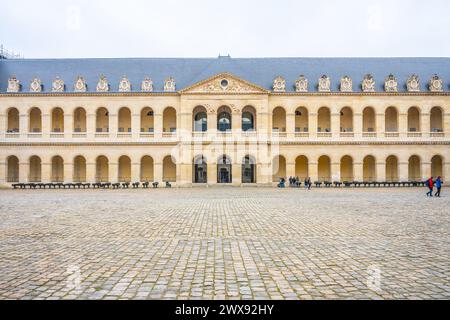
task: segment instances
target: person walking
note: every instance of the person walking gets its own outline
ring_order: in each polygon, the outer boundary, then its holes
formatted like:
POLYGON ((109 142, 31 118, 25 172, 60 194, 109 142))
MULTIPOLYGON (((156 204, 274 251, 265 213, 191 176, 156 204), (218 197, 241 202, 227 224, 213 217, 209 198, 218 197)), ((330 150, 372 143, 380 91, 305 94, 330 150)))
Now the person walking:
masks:
POLYGON ((440 197, 441 188, 442 184, 441 178, 442 177, 438 176, 435 182, 435 187, 436 185, 437 190, 435 194, 436 197, 440 197))
POLYGON ((308 189, 309 191, 311 189, 311 185, 312 185, 310 177, 309 176, 307 181, 308 189))
POLYGON ((429 189, 429 190, 426 195, 432 197, 433 195, 433 187, 434 183, 433 181, 433 177, 431 177, 426 181, 426 185, 429 189))

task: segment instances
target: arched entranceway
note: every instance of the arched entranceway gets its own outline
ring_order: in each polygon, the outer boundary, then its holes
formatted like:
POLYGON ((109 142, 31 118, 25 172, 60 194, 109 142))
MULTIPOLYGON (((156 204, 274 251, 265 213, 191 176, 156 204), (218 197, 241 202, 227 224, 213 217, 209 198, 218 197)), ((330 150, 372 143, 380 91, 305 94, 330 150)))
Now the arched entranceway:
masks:
POLYGON ((166 132, 175 133, 177 128, 176 114, 176 110, 172 107, 168 107, 164 110, 163 115, 163 132, 166 132))
POLYGON ((52 126, 51 128, 52 132, 57 133, 65 132, 64 131, 64 112, 61 108, 57 107, 52 110, 52 126))
POLYGON ((96 160, 96 181, 99 182, 109 182, 109 159, 104 156, 98 156, 96 160))
POLYGON ((443 132, 443 118, 442 113, 443 115, 442 109, 439 107, 433 107, 430 112, 430 132, 443 132))
POLYGON ((119 158, 118 169, 118 175, 119 173, 118 181, 121 182, 131 182, 131 159, 127 156, 124 155, 119 158))
POLYGON ((109 132, 109 113, 107 109, 103 107, 100 108, 96 110, 96 132, 109 132))
POLYGON ((300 107, 296 109, 295 114, 295 132, 308 132, 309 128, 309 121, 308 110, 304 107, 300 107))
POLYGON ((330 109, 327 107, 321 107, 318 111, 318 123, 317 132, 330 132, 331 130, 331 116, 330 109))
POLYGON ((272 131, 276 133, 277 132, 286 132, 286 112, 284 108, 282 107, 277 107, 273 110, 272 119, 272 131))
POLYGON ((248 155, 243 158, 242 167, 242 183, 256 183, 256 162, 254 157, 248 155))
POLYGON ((8 111, 7 118, 7 132, 10 133, 18 133, 19 131, 20 124, 19 117, 19 113, 18 109, 14 108, 10 108, 8 111))
POLYGON ((421 163, 420 158, 416 155, 414 155, 409 158, 408 163, 408 180, 411 181, 420 181, 422 180, 421 173, 421 163))
POLYGON ((441 156, 437 155, 436 155, 432 157, 431 162, 431 175, 435 178, 439 176, 445 181, 443 166, 443 160, 441 156))
POLYGON ((202 155, 197 155, 193 160, 193 183, 207 183, 207 162, 206 158, 202 155))
POLYGON ((308 168, 308 159, 306 156, 300 155, 302 156, 298 156, 295 161, 295 174, 300 180, 304 180, 304 179, 309 177, 308 168))
POLYGON ((376 130, 376 118, 374 108, 370 107, 366 107, 363 111, 363 132, 375 132, 376 130))
POLYGON ((148 156, 144 156, 141 160, 140 174, 140 178, 142 182, 150 182, 154 181, 154 162, 152 157, 148 156))
POLYGON ((220 183, 231 183, 232 181, 232 162, 230 158, 226 155, 222 155, 224 156, 219 157, 217 164, 217 182, 220 183))
POLYGON ((331 182, 331 162, 329 157, 325 155, 322 156, 318 158, 318 178, 320 182, 322 182, 326 181, 331 182))
POLYGON ((176 182, 176 166, 175 162, 172 158, 172 156, 168 155, 170 156, 166 156, 163 160, 163 181, 166 182, 176 182))
POLYGON ((353 158, 347 155, 341 158, 340 167, 341 182, 342 181, 347 181, 349 182, 354 180, 353 169, 353 158))
POLYGON ((29 161, 29 181, 32 182, 41 182, 41 159, 37 156, 32 156, 29 161))
POLYGON ((363 163, 363 181, 367 182, 370 181, 376 181, 376 161, 374 157, 370 155, 364 158, 363 163))
POLYGON ((154 112, 150 107, 146 107, 142 109, 140 117, 141 125, 141 132, 153 133, 154 131, 154 112))
POLYGON ((340 114, 340 131, 343 132, 353 132, 353 113, 352 109, 348 107, 345 107, 341 109, 340 114))
POLYGON ((386 181, 391 182, 396 182, 399 180, 398 169, 398 160, 396 156, 390 155, 392 156, 387 157, 386 162, 386 181))
POLYGON ((82 182, 86 182, 86 159, 82 156, 76 156, 74 160, 74 162, 73 181, 77 183, 82 182))
POLYGON ((29 117, 29 132, 35 133, 39 133, 42 132, 42 119, 41 110, 38 108, 33 108, 30 110, 29 117))
POLYGON ((52 158, 51 165, 51 181, 54 182, 63 182, 64 180, 64 162, 61 156, 55 156, 52 158))
POLYGON ((74 132, 79 133, 86 132, 86 112, 84 108, 78 107, 74 112, 74 116, 73 120, 74 122, 73 127, 74 132))
POLYGON ((394 107, 390 107, 386 109, 385 114, 385 131, 388 132, 398 132, 398 112, 396 108, 394 107))
POLYGON ((126 107, 122 107, 119 111, 118 116, 118 132, 121 133, 131 133, 131 113, 130 109, 126 107))
POLYGON ((15 156, 9 156, 7 160, 7 182, 13 183, 15 182, 19 182, 19 161, 17 157, 15 156))

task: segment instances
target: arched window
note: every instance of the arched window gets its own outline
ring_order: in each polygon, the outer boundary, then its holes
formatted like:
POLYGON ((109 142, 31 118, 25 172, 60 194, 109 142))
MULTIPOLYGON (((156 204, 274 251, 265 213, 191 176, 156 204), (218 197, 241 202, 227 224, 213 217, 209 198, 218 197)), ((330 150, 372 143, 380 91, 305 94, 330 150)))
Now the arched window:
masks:
POLYGON ((298 132, 308 132, 309 128, 309 123, 308 110, 304 107, 300 107, 296 109, 295 114, 295 131, 298 132))
POLYGON ((54 108, 52 111, 52 132, 57 133, 64 132, 64 113, 62 109, 60 108, 54 108))
POLYGON ((340 114, 340 131, 343 132, 353 132, 353 114, 352 109, 348 107, 345 107, 341 109, 340 114))
POLYGON ((232 163, 230 158, 226 155, 222 155, 218 160, 217 165, 217 182, 220 183, 231 183, 232 181, 232 163))
POLYGON ((272 118, 272 131, 275 132, 286 132, 286 113, 284 108, 280 107, 276 107, 273 111, 272 118))
POLYGON ((385 114, 385 131, 388 132, 398 132, 398 113, 396 108, 394 107, 390 107, 386 109, 385 114))
POLYGON ((59 156, 55 156, 52 158, 51 167, 51 181, 54 182, 63 182, 64 180, 64 163, 63 159, 59 156))
POLYGON ((242 111, 242 131, 252 131, 256 130, 256 110, 251 106, 246 106, 242 111))
POLYGON ((420 112, 418 108, 416 107, 410 107, 408 111, 408 131, 411 132, 419 132, 421 131, 420 124, 420 112))
POLYGON ((109 132, 109 113, 107 109, 103 107, 102 107, 98 109, 97 108, 96 117, 96 132, 100 132, 98 133, 105 132, 109 132))
POLYGON ((20 122, 19 119, 19 113, 18 109, 14 108, 10 108, 8 111, 7 118, 8 123, 7 124, 7 132, 10 133, 18 133, 19 131, 20 122))
POLYGON ((317 132, 330 132, 331 130, 331 116, 330 109, 327 107, 321 107, 318 111, 318 125, 317 132))
POLYGON ((430 132, 443 132, 443 113, 441 108, 439 107, 433 107, 430 112, 430 132))
POLYGON ((141 132, 153 133, 154 131, 154 112, 150 107, 146 107, 141 110, 141 132))
POLYGON ((255 159, 251 156, 248 155, 244 157, 242 164, 242 178, 241 176, 242 183, 256 183, 256 163, 255 159))
POLYGON ((175 133, 177 128, 176 117, 176 111, 173 107, 169 107, 164 110, 163 115, 163 131, 166 132, 175 133))
POLYGON ((222 132, 231 131, 232 127, 232 123, 231 110, 226 106, 221 106, 218 111, 217 126, 218 131, 222 132))
POLYGON ((366 107, 363 111, 363 132, 375 132, 376 130, 376 118, 374 108, 370 107, 366 107))
POLYGON ((7 182, 8 182, 12 183, 19 182, 19 161, 17 157, 15 156, 9 156, 7 160, 7 182))
POLYGON ((40 109, 35 107, 30 110, 29 117, 29 132, 38 133, 42 132, 42 118, 41 111, 40 109))
POLYGON ((142 182, 150 182, 154 181, 154 162, 152 157, 148 156, 144 156, 141 160, 141 168, 140 172, 141 172, 140 178, 142 182))
POLYGON ((206 132, 207 130, 207 114, 206 110, 203 106, 199 106, 194 109, 193 114, 193 131, 196 132, 206 132))
POLYGON ((74 120, 73 126, 75 134, 76 133, 85 133, 86 131, 86 112, 84 108, 79 107, 75 109, 74 113, 73 122, 74 120))
POLYGON ((207 183, 207 163, 206 158, 202 155, 197 155, 193 160, 193 183, 207 183))
POLYGON ((131 113, 130 109, 126 107, 122 107, 119 111, 118 116, 118 132, 121 133, 131 133, 131 113))

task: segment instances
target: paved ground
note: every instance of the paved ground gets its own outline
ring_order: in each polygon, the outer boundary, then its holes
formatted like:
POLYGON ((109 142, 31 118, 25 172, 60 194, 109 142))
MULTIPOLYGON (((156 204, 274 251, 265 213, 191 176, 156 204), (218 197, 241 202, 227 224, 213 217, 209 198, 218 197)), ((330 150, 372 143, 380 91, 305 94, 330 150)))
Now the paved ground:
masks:
POLYGON ((450 299, 450 216, 449 212, 450 198, 444 189, 442 198, 426 199, 425 190, 415 188, 366 190, 283 190, 263 188, 215 188, 209 189, 135 190, 76 190, 48 191, 30 190, 22 191, 0 190, 0 299, 70 299, 77 298, 100 299, 212 299, 321 299, 325 298, 388 299, 450 299))

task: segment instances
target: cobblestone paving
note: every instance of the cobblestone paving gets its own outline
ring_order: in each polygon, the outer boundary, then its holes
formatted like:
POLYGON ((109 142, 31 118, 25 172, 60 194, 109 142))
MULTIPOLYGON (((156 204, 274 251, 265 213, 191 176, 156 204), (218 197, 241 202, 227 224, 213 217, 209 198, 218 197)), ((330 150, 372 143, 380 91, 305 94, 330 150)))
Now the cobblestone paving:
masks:
POLYGON ((251 188, 225 188, 137 190, 52 190, 0 191, 0 298, 5 299, 328 299, 450 299, 450 217, 449 213, 450 199, 444 188, 442 198, 426 199, 424 189, 408 188, 400 189, 322 190, 251 188))

